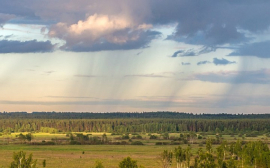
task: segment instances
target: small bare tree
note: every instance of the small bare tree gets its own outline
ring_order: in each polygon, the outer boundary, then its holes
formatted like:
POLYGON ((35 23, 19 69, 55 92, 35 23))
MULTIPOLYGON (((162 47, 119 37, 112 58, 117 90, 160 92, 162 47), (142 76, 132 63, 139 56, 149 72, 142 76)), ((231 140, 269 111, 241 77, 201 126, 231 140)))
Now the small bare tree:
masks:
POLYGON ((173 154, 172 152, 165 150, 159 155, 158 160, 161 162, 162 168, 169 168, 171 167, 173 154))

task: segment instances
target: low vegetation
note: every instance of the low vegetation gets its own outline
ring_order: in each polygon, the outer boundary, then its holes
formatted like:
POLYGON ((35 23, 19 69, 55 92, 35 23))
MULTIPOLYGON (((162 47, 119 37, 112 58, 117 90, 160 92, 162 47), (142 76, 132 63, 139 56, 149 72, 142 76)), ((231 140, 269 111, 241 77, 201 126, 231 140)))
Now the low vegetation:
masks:
POLYGON ((139 167, 152 168, 160 167, 167 168, 171 167, 184 168, 254 168, 266 168, 270 167, 270 154, 268 144, 269 144, 270 130, 268 115, 198 115, 175 113, 175 118, 172 118, 172 113, 153 113, 153 116, 161 118, 151 118, 151 113, 139 114, 141 113, 119 114, 96 114, 52 113, 55 119, 48 117, 47 113, 36 114, 0 113, 0 142, 1 148, 0 153, 2 157, 0 161, 2 167, 18 167, 18 164, 26 164, 39 167, 76 167, 80 164, 80 167, 111 168, 121 167, 135 168, 139 167), (93 115, 96 119, 86 118, 93 115), (82 116, 87 116, 83 119, 78 118, 82 116), (26 153, 31 153, 27 158, 26 153), (99 116, 105 116, 103 120, 99 116), (32 156, 37 157, 35 161, 32 156), (10 159, 13 153, 13 160, 10 159), (111 116, 110 120, 106 116, 111 116), (176 118, 180 116, 184 118, 176 118), (255 118, 251 119, 250 116, 255 118))

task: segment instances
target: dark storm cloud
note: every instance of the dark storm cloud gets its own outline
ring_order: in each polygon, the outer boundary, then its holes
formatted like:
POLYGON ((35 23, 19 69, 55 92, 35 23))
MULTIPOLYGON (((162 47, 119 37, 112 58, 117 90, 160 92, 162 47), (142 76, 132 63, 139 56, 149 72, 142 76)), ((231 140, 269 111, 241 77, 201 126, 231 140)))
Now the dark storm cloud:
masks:
POLYGON ((213 59, 213 63, 216 65, 223 65, 234 64, 237 62, 233 61, 230 61, 223 58, 222 59, 214 58, 213 59))
POLYGON ((11 0, 13 1, 7 0, 1 0, 0 11, 0 22, 1 20, 1 15, 4 16, 6 16, 6 18, 5 22, 9 20, 17 17, 17 18, 21 17, 20 18, 26 17, 24 18, 37 18, 37 16, 35 14, 35 9, 30 9, 32 8, 32 4, 30 0, 11 0))
POLYGON ((270 22, 270 1, 260 0, 256 1, 248 0, 241 0, 237 1, 225 0, 218 1, 212 0, 199 1, 193 0, 173 0, 169 1, 157 0, 152 0, 153 22, 164 24, 172 22, 177 22, 178 24, 176 31, 170 38, 179 39, 180 37, 184 41, 190 43, 198 43, 205 45, 219 45, 229 43, 235 43, 248 40, 240 29, 247 30, 251 32, 256 32, 268 29, 270 22))
POLYGON ((262 58, 270 58, 270 41, 266 41, 262 42, 254 43, 243 45, 238 49, 235 51, 229 54, 229 56, 254 56, 262 58))
POLYGON ((0 13, 0 26, 1 26, 6 22, 11 19, 15 17, 14 15, 8 14, 4 14, 0 13))
MULTIPOLYGON (((142 31, 138 32, 133 32, 137 34, 138 38, 139 39, 133 40, 128 40, 127 42, 118 44, 119 43, 115 43, 109 42, 104 39, 99 39, 95 41, 91 44, 87 43, 87 41, 69 45, 70 44, 67 44, 61 47, 61 49, 69 51, 80 52, 96 51, 107 50, 123 50, 136 49, 148 47, 148 45, 151 41, 152 39, 157 38, 160 34, 159 32, 153 31, 149 31, 143 32, 145 31, 142 31)), ((127 32, 129 31, 127 31, 124 33, 128 36, 133 36, 127 32)))
POLYGON ((54 47, 54 45, 52 45, 50 41, 43 42, 39 42, 35 40, 29 41, 23 41, 25 42, 19 41, 13 41, 3 40, 1 41, 0 42, 0 53, 24 53, 41 52, 49 52, 53 51, 54 47))
POLYGON ((262 69, 264 70, 252 71, 226 71, 214 72, 202 73, 198 73, 193 75, 189 78, 186 80, 197 80, 215 83, 227 83, 240 84, 244 83, 259 84, 270 84, 270 70, 266 69, 262 69))
MULTIPOLYGON (((133 31, 138 31, 139 26, 144 24, 155 25, 164 25, 173 23, 177 24, 175 32, 166 39, 179 41, 191 44, 207 46, 221 46, 227 44, 231 45, 251 41, 245 34, 247 31, 253 34, 262 32, 268 29, 270 25, 270 1, 262 0, 222 0, 218 1, 214 0, 206 0, 202 1, 194 0, 172 0, 168 1, 162 0, 117 0, 113 1, 99 0, 101 1, 89 0, 72 1, 60 0, 56 1, 52 0, 2 0, 0 7, 0 25, 8 21, 12 23, 19 23, 44 24, 49 27, 51 33, 59 23, 61 25, 66 24, 67 29, 71 28, 70 26, 79 22, 85 22, 91 16, 100 15, 119 17, 115 20, 123 19, 127 19, 125 24, 133 31)), ((88 43, 89 38, 94 38, 85 34, 77 38, 74 44, 74 32, 66 31, 60 25, 59 32, 66 32, 63 34, 59 33, 52 36, 66 41, 67 45, 62 48, 73 51, 93 51, 123 49, 133 49, 143 47, 149 43, 154 37, 148 33, 144 33, 140 34, 138 39, 129 40, 124 44, 114 43, 108 42, 107 37, 103 34, 97 39, 91 40, 92 43, 88 43)), ((119 28, 122 34, 125 30, 118 27, 106 33, 116 34, 119 28)), ((203 53, 189 52, 186 56, 199 55, 203 53)), ((113 19, 110 23, 115 22, 113 19)), ((241 53, 246 53, 242 50, 241 53)))

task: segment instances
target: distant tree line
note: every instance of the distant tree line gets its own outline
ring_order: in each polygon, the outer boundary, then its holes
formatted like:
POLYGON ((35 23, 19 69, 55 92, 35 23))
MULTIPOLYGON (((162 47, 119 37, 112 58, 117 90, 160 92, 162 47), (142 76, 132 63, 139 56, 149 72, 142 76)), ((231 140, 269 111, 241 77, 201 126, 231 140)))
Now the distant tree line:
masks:
POLYGON ((131 118, 152 118, 150 119, 156 118, 179 119, 270 119, 270 114, 228 114, 224 113, 214 114, 203 114, 205 113, 198 114, 179 112, 174 112, 165 111, 161 112, 106 112, 102 113, 82 112, 34 112, 30 113, 24 112, 0 112, 0 119, 10 119, 14 118, 25 119, 110 119, 131 118))
POLYGON ((121 133, 132 133, 136 132, 155 133, 178 132, 213 132, 231 134, 240 133, 247 133, 251 135, 259 133, 266 133, 270 131, 269 119, 200 119, 174 119, 166 118, 162 119, 152 118, 154 119, 147 118, 143 118, 139 119, 135 118, 105 119, 23 119, 14 116, 14 118, 10 119, 0 119, 0 131, 2 134, 6 134, 14 132, 46 132, 50 133, 67 132, 98 132, 121 133))

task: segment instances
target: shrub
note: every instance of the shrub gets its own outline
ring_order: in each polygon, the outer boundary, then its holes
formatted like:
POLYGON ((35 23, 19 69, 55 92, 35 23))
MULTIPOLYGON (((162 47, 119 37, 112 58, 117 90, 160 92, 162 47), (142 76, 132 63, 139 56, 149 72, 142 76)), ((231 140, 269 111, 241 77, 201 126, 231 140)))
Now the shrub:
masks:
POLYGON ((70 143, 70 145, 81 145, 81 143, 77 141, 73 140, 71 140, 70 143))
POLYGON ((101 161, 95 161, 95 165, 94 168, 104 168, 104 167, 101 161))
POLYGON ((124 135, 123 134, 122 139, 129 139, 129 135, 124 135))
POLYGON ((119 144, 123 145, 127 145, 129 143, 125 141, 121 141, 122 142, 119 144))
POLYGON ((46 159, 44 159, 42 163, 43 167, 46 167, 46 159))
POLYGON ((155 135, 150 135, 150 139, 156 139, 159 138, 155 135))
POLYGON ((180 145, 182 143, 178 142, 171 142, 171 145, 180 145))
POLYGON ((250 132, 252 133, 248 133, 247 132, 246 137, 257 137, 258 135, 258 133, 256 132, 250 132))
POLYGON ((122 159, 124 160, 119 163, 119 168, 138 168, 137 161, 134 160, 129 157, 128 157, 124 159, 122 159))
POLYGON ((155 145, 169 145, 169 143, 167 142, 156 142, 155 145))
POLYGON ((135 141, 130 144, 132 145, 145 145, 140 141, 135 141))
POLYGON ((132 139, 142 139, 142 136, 140 135, 135 135, 137 136, 132 136, 131 140, 132 139))
POLYGON ((51 141, 46 141, 46 142, 42 144, 46 145, 55 145, 55 142, 51 141))

